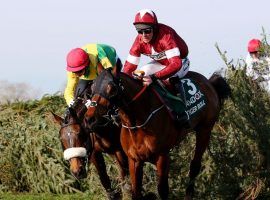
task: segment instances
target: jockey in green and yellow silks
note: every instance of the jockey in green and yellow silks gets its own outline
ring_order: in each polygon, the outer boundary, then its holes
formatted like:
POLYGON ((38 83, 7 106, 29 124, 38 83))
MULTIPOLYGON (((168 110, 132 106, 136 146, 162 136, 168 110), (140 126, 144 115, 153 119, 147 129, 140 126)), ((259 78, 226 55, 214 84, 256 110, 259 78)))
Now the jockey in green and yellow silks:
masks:
POLYGON ((67 83, 64 95, 67 105, 71 106, 74 102, 74 98, 78 97, 82 93, 89 83, 91 84, 101 71, 104 69, 112 68, 120 71, 122 66, 121 61, 118 57, 115 49, 109 45, 101 44, 88 44, 80 48, 73 49, 68 53, 67 58, 67 83))

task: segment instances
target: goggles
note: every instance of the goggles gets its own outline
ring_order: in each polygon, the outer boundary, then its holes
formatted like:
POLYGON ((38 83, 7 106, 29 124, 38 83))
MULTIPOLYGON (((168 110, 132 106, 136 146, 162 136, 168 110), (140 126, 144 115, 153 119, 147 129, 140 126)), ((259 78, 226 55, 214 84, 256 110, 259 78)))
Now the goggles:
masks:
POLYGON ((149 34, 154 30, 152 28, 149 28, 145 29, 137 30, 138 34, 149 34))

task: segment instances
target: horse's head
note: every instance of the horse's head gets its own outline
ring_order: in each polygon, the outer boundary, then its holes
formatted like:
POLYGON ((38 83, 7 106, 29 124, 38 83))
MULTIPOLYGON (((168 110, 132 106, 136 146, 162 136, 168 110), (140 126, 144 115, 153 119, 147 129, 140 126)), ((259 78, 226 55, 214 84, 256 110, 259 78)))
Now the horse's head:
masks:
POLYGON ((118 79, 112 74, 110 70, 103 70, 100 75, 96 78, 92 85, 91 90, 92 96, 91 100, 91 104, 86 113, 85 117, 87 118, 91 118, 95 117, 97 119, 96 122, 99 121, 104 120, 104 118, 108 118, 111 114, 115 112, 115 106, 116 106, 118 102, 118 98, 120 94, 120 87, 118 84, 118 79))
POLYGON ((59 133, 60 140, 64 151, 64 159, 69 161, 71 173, 77 178, 80 179, 86 177, 86 165, 88 157, 88 153, 91 148, 90 136, 84 130, 81 125, 81 123, 77 116, 73 108, 69 108, 66 113, 66 115, 64 119, 53 113, 52 113, 56 122, 61 126, 59 133))
POLYGON ((115 75, 109 70, 103 70, 93 83, 91 89, 92 99, 91 97, 92 105, 88 109, 86 113, 86 117, 100 117, 105 115, 109 112, 114 112, 115 108, 120 106, 127 105, 133 101, 134 101, 134 97, 137 98, 137 95, 141 90, 143 86, 142 81, 136 80, 132 78, 126 74, 122 73, 115 75))

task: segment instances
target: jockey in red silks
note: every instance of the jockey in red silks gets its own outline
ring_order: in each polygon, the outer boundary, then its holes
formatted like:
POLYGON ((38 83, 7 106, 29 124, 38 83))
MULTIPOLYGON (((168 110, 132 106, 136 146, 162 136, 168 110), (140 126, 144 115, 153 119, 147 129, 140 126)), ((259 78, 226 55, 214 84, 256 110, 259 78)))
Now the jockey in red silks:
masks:
POLYGON ((258 39, 253 39, 248 42, 248 48, 247 46, 248 54, 245 61, 246 61, 246 74, 251 77, 252 77, 253 80, 257 80, 260 84, 260 86, 267 90, 269 93, 270 91, 270 58, 265 51, 264 53, 263 46, 262 42, 258 39))
MULTIPOLYGON (((154 12, 148 9, 143 9, 138 12, 135 17, 134 23, 133 23, 138 33, 138 34, 131 48, 127 59, 125 63, 123 71, 130 75, 136 70, 140 60, 141 54, 148 56, 154 60, 143 67, 139 68, 145 72, 145 76, 143 79, 145 85, 149 85, 154 80, 159 79, 164 80, 169 79, 170 83, 175 86, 176 93, 185 101, 184 96, 185 98, 183 87, 181 81, 178 79, 185 76, 189 69, 189 61, 187 57, 188 53, 188 49, 187 45, 183 39, 178 35, 174 29, 166 25, 159 23, 156 16, 154 12)), ((185 123, 189 120, 189 115, 185 112, 178 116, 178 118, 185 123)))

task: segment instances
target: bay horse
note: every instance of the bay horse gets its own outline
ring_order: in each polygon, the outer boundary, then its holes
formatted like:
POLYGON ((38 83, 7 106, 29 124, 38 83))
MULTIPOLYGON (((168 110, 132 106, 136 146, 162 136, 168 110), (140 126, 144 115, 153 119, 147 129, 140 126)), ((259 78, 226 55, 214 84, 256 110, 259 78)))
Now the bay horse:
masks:
POLYGON ((87 174, 86 165, 87 161, 91 161, 96 168, 101 182, 107 193, 108 199, 120 199, 121 194, 112 190, 110 179, 106 171, 106 165, 102 153, 106 153, 115 157, 120 173, 121 180, 123 181, 128 172, 128 164, 126 155, 124 153, 120 143, 120 128, 106 119, 106 125, 95 130, 97 132, 91 132, 88 126, 88 122, 84 120, 84 115, 87 110, 83 99, 77 98, 72 108, 69 108, 64 119, 53 113, 54 121, 60 125, 59 135, 64 152, 64 159, 69 161, 71 174, 77 179, 85 178, 87 174))
MULTIPOLYGON (((194 192, 194 183, 196 176, 200 173, 202 157, 209 143, 211 131, 218 118, 224 100, 230 96, 230 88, 225 79, 221 76, 217 74, 213 74, 209 80, 202 75, 191 71, 185 76, 185 80, 191 91, 198 89, 205 98, 204 106, 195 116, 191 117, 191 129, 187 129, 175 124, 175 121, 171 118, 168 110, 151 85, 147 87, 143 85, 141 81, 136 80, 128 75, 123 73, 114 76, 110 71, 104 70, 96 79, 92 86, 92 96, 91 101, 96 105, 87 109, 86 118, 95 116, 97 119, 104 114, 101 110, 108 110, 113 105, 118 107, 122 125, 120 139, 123 148, 128 157, 130 178, 131 176, 132 196, 133 199, 148 199, 142 195, 142 188, 143 166, 144 162, 150 162, 156 166, 158 179, 158 193, 162 200, 168 199, 169 189, 168 183, 169 161, 169 151, 183 139, 193 129, 196 133, 196 144, 194 156, 190 164, 189 181, 186 191, 185 199, 192 199, 194 192), (196 89, 194 82, 198 86, 196 89)), ((195 94, 195 99, 201 97, 195 94)), ((188 103, 193 103, 191 98, 188 103)), ((188 111, 194 111, 194 108, 188 111)))

